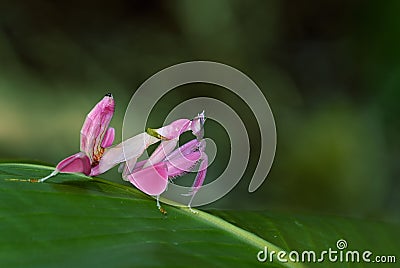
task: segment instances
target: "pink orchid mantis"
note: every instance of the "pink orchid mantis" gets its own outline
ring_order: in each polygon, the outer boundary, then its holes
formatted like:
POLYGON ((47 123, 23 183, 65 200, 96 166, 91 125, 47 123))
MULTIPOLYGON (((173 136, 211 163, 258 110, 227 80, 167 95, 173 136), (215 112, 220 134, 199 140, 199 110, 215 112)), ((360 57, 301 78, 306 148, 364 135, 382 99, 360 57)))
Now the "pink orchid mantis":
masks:
POLYGON ((204 182, 208 160, 207 156, 204 152, 205 144, 203 137, 203 127, 205 120, 204 111, 192 120, 186 119, 179 119, 164 127, 157 129, 149 129, 145 132, 130 138, 115 146, 111 147, 115 136, 115 130, 109 126, 114 112, 114 101, 111 94, 107 94, 90 112, 86 118, 81 130, 80 147, 80 152, 70 156, 58 163, 55 170, 48 176, 38 180, 38 182, 43 182, 59 173, 73 173, 78 172, 90 176, 95 176, 103 173, 120 163, 123 179, 129 181, 136 187, 145 193, 157 197, 157 205, 160 210, 159 197, 167 188, 168 180, 182 175, 193 170, 196 164, 200 162, 199 170, 189 195, 192 196, 188 205, 190 207, 194 196, 204 182), (161 142, 148 160, 137 162, 137 160, 149 146, 161 140, 161 142), (191 131, 197 138, 176 149, 181 133, 191 131))

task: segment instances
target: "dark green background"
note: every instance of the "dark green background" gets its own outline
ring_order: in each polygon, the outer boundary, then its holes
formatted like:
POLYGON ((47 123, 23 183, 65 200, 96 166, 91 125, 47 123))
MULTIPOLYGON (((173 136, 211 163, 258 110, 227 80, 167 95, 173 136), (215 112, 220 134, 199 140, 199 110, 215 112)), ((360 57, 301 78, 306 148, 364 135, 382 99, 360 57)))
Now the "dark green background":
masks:
MULTIPOLYGON (((247 187, 259 153, 259 133, 250 108, 245 106, 238 98, 223 89, 207 85, 188 86, 190 90, 179 88, 163 98, 152 114, 150 124, 158 125, 174 105, 191 97, 210 96, 226 102, 240 114, 250 133, 252 156, 245 178, 229 195, 208 207, 243 208, 257 208, 308 212, 318 214, 332 214, 392 220, 400 220, 399 203, 399 143, 400 59, 399 40, 400 32, 399 1, 388 1, 368 4, 363 1, 214 1, 56 1, 1 1, 0 7, 0 158, 46 162, 53 165, 79 148, 79 130, 88 111, 107 92, 112 92, 117 104, 115 116, 112 122, 117 131, 117 141, 121 141, 121 129, 125 107, 137 87, 154 73, 173 64, 195 60, 208 60, 221 62, 239 69, 255 81, 268 99, 276 120, 278 137, 276 158, 268 179, 256 193, 248 194, 247 187)), ((217 160, 210 168, 210 177, 221 173, 227 160, 229 145, 226 134, 215 122, 209 121, 206 125, 206 135, 215 139, 219 148, 217 160)), ((114 169, 103 177, 119 181, 118 173, 114 169)))

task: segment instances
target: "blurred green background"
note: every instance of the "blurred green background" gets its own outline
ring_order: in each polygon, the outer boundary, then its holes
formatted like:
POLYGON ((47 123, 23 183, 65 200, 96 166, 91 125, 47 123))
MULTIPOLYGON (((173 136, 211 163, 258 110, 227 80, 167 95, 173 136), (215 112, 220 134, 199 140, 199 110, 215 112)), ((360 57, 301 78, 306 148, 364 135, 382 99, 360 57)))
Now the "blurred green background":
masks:
MULTIPOLYGON (((353 1, 223 1, 55 1, 0 1, 0 159, 38 161, 54 165, 60 160, 78 150, 80 128, 87 113, 105 93, 112 92, 117 104, 115 116, 112 122, 117 131, 117 142, 121 141, 121 129, 124 112, 130 98, 138 86, 154 73, 174 64, 195 60, 210 60, 228 64, 244 72, 257 83, 268 100, 276 120, 278 139, 276 158, 267 180, 257 192, 248 194, 247 187, 259 155, 259 133, 250 108, 234 95, 221 88, 208 85, 190 85, 190 90, 178 88, 163 98, 152 114, 151 123, 158 127, 173 106, 189 98, 200 96, 208 96, 220 99, 236 110, 245 122, 250 134, 252 155, 245 177, 229 195, 208 207, 245 208, 298 211, 321 214, 331 214, 398 221, 400 217, 399 145, 400 57, 399 43, 400 33, 400 3, 396 1, 375 2, 353 1)), ((226 134, 218 124, 211 121, 206 124, 206 135, 216 140, 218 147, 217 161, 210 167, 210 177, 220 174, 229 156, 229 145, 226 134)), ((115 180, 120 180, 115 169, 102 176, 115 180)))

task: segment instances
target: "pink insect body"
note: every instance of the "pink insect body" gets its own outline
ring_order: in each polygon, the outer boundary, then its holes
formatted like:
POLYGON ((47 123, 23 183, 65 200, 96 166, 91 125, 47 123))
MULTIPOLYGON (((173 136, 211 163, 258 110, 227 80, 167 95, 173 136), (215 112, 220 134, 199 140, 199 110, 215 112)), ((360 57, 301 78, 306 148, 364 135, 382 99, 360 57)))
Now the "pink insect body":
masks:
POLYGON ((159 202, 159 197, 167 188, 168 182, 173 179, 193 170, 198 163, 200 163, 196 178, 188 195, 192 197, 188 205, 190 209, 194 195, 200 188, 204 181, 208 164, 208 158, 204 151, 206 144, 203 138, 203 128, 205 120, 204 111, 192 120, 186 119, 179 119, 164 127, 157 129, 149 129, 145 132, 130 138, 115 146, 111 147, 115 136, 115 129, 108 126, 114 113, 114 100, 111 94, 107 94, 89 113, 81 129, 80 146, 80 152, 70 156, 58 163, 53 173, 37 181, 42 182, 59 173, 72 173, 79 172, 89 176, 95 176, 103 173, 116 165, 121 164, 120 170, 123 178, 145 193, 157 197, 157 206, 161 209, 159 202), (181 133, 191 131, 197 138, 176 149, 181 133), (150 145, 162 140, 160 144, 148 159, 137 163, 137 160, 150 145))

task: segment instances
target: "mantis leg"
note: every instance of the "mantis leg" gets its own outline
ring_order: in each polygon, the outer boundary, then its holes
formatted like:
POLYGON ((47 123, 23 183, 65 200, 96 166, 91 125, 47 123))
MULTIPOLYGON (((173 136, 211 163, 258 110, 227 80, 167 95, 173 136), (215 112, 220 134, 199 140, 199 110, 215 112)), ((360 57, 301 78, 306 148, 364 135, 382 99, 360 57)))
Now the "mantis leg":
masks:
POLYGON ((191 196, 190 200, 188 204, 188 208, 193 212, 195 212, 191 207, 192 202, 195 195, 201 187, 203 184, 206 176, 208 164, 208 157, 203 151, 201 154, 199 170, 189 193, 183 195, 187 196, 191 196))
POLYGON ((82 152, 80 152, 70 156, 58 163, 55 170, 49 175, 39 180, 38 182, 43 182, 61 172, 62 173, 73 173, 78 172, 86 174, 84 175, 89 175, 90 173, 91 168, 90 161, 86 154, 82 152))

